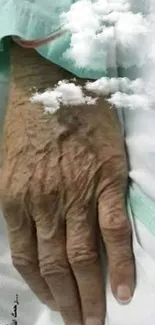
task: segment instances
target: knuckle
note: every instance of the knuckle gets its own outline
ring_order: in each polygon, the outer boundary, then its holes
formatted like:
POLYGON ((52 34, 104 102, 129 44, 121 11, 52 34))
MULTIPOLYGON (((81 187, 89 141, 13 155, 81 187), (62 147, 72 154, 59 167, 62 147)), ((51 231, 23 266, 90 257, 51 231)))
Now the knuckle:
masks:
POLYGON ((63 276, 69 273, 69 265, 66 259, 56 256, 58 257, 53 258, 51 257, 45 260, 40 261, 39 266, 40 264, 40 272, 43 277, 54 275, 63 276))
POLYGON ((105 215, 104 214, 104 219, 101 224, 101 231, 106 231, 110 230, 118 232, 118 234, 130 233, 131 229, 130 223, 127 217, 123 215, 122 216, 122 211, 118 211, 112 212, 114 211, 110 212, 105 215))
POLYGON ((11 212, 15 210, 14 209, 18 208, 22 201, 23 189, 23 184, 22 184, 19 182, 13 182, 15 181, 10 182, 8 177, 4 177, 2 180, 2 182, 0 188, 0 198, 1 206, 3 210, 6 213, 13 213, 11 212))
POLYGON ((109 216, 108 216, 107 220, 100 226, 102 234, 104 235, 105 240, 108 240, 108 242, 113 242, 117 243, 121 242, 122 243, 128 241, 128 240, 131 236, 131 227, 129 222, 127 218, 118 218, 117 216, 113 215, 109 216))
POLYGON ((75 248, 69 248, 67 253, 69 262, 71 264, 72 268, 80 268, 84 267, 88 265, 94 264, 98 259, 98 253, 93 250, 87 249, 89 248, 80 247, 79 249, 75 248))
POLYGON ((23 204, 22 203, 21 193, 16 193, 12 194, 12 193, 8 191, 7 193, 5 192, 3 192, 3 197, 1 197, 1 208, 3 213, 6 220, 10 226, 14 224, 16 224, 16 220, 20 218, 17 217, 17 212, 19 212, 19 209, 20 211, 23 204))
POLYGON ((35 263, 26 259, 27 258, 20 258, 16 256, 12 256, 12 263, 16 270, 23 276, 28 274, 32 274, 36 272, 38 268, 38 267, 37 263, 35 263))
POLYGON ((26 233, 21 232, 21 231, 13 233, 9 231, 8 233, 9 235, 9 240, 11 251, 11 255, 13 263, 22 267, 23 266, 28 266, 29 269, 29 265, 33 267, 36 265, 38 260, 37 255, 37 248, 35 244, 35 239, 30 241, 29 233, 30 233, 31 233, 31 229, 30 232, 24 232, 26 233))
POLYGON ((128 254, 126 251, 126 254, 122 256, 121 255, 119 258, 117 254, 112 256, 111 257, 109 260, 109 267, 110 267, 112 272, 114 271, 116 275, 121 274, 128 274, 133 272, 134 268, 134 259, 132 254, 128 252, 128 254))
POLYGON ((34 175, 30 185, 30 192, 31 200, 35 206, 42 209, 45 213, 50 211, 51 209, 51 203, 52 201, 52 205, 56 206, 59 199, 60 191, 60 182, 58 174, 58 172, 53 168, 52 172, 51 169, 51 165, 47 170, 45 169, 46 165, 45 163, 45 166, 43 166, 39 168, 37 166, 37 169, 34 175))

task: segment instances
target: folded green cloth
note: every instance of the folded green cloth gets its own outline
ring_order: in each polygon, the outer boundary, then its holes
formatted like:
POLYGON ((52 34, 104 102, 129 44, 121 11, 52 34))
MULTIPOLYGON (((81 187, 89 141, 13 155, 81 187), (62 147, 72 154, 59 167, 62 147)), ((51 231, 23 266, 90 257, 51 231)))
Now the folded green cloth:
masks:
MULTIPOLYGON (((6 37, 13 36, 18 36, 26 40, 38 39, 46 36, 50 33, 55 31, 61 26, 60 17, 60 13, 69 11, 71 5, 77 0, 61 0, 57 1, 45 0, 46 1, 38 0, 0 0, 0 123, 2 126, 5 113, 4 107, 7 99, 8 84, 9 76, 9 47, 4 40, 6 37)), ((63 55, 70 46, 70 34, 67 33, 58 39, 36 49, 43 57, 71 72, 78 77, 83 78, 97 79, 105 75, 106 64, 103 60, 100 70, 96 71, 89 69, 77 68, 74 62, 70 59, 63 56, 63 55)), ((108 75, 112 72, 107 72, 108 75)), ((111 76, 114 76, 113 71, 111 76)))
MULTIPOLYGON (((9 79, 9 47, 6 43, 4 47, 4 40, 12 36, 18 36, 25 40, 39 39, 45 37, 52 32, 54 32, 60 28, 61 24, 61 13, 68 12, 72 4, 77 3, 78 0, 61 0, 57 1, 49 0, 0 0, 0 99, 0 120, 2 120, 4 108, 4 104, 6 101, 6 95, 8 88, 7 83, 9 79)), ((109 46, 108 42, 103 42, 99 48, 98 46, 96 51, 93 50, 93 59, 97 67, 92 69, 92 65, 81 67, 77 66, 74 60, 70 57, 64 55, 71 47, 71 34, 67 32, 56 40, 36 49, 38 53, 50 61, 60 66, 69 71, 77 77, 89 79, 98 79, 105 76, 110 77, 126 76, 132 78, 136 75, 136 68, 131 67, 129 71, 121 69, 121 71, 117 65, 117 60, 115 50, 115 46, 110 48, 110 52, 106 51, 109 46), (109 56, 110 53, 113 58, 114 64, 110 65, 108 63, 109 56), (103 55, 105 51, 108 55, 103 55)), ((123 56, 127 58, 128 51, 126 51, 126 55, 123 56)), ((93 0, 89 1, 94 3, 96 2, 93 0)), ((130 57, 134 57, 133 52, 130 57)), ((123 4, 123 0, 119 0, 123 4)), ((113 4, 116 3, 112 1, 113 4)))
MULTIPOLYGON (((77 1, 71 0, 64 0, 54 1, 48 0, 44 1, 40 0, 0 0, 0 40, 9 35, 15 35, 27 40, 36 39, 46 36, 50 33, 55 31, 59 28, 61 24, 60 19, 60 14, 69 10, 72 4, 77 1)), ((70 46, 70 37, 69 33, 67 33, 61 37, 57 40, 39 48, 36 50, 44 57, 71 72, 77 76, 84 78, 91 78, 96 79, 101 77, 105 75, 105 67, 104 62, 100 70, 95 72, 87 69, 80 69, 76 67, 73 61, 66 58, 63 55, 70 46)))
POLYGON ((10 66, 9 39, 7 38, 1 42, 0 55, 0 136, 2 132, 5 115, 6 107, 8 96, 9 84, 10 66))

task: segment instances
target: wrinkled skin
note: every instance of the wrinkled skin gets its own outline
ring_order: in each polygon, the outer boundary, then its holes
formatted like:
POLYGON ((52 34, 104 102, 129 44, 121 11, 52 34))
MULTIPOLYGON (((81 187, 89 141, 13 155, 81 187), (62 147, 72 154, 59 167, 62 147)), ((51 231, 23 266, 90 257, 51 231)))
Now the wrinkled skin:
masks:
MULTIPOLYGON (((1 184, 1 203, 7 225, 13 264, 39 298, 51 308, 58 308, 66 325, 95 325, 104 324, 105 310, 104 305, 104 292, 98 246, 100 231, 106 248, 112 290, 117 299, 125 304, 132 297, 134 286, 134 265, 131 244, 131 232, 125 209, 125 195, 127 175, 127 170, 124 145, 115 111, 111 110, 103 97, 93 106, 63 107, 53 115, 43 114, 43 107, 39 104, 32 104, 29 100, 34 85, 40 92, 53 86, 60 80, 74 78, 71 74, 58 67, 42 58, 32 50, 23 50, 14 44, 11 55, 11 87, 3 140, 4 145, 1 184)), ((78 85, 85 81, 77 80, 78 85)))

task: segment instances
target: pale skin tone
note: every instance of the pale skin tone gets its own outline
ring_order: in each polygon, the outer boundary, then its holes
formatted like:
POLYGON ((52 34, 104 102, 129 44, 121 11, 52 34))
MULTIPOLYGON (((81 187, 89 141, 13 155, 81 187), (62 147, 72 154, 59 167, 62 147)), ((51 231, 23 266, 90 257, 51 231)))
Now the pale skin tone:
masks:
MULTIPOLYGON (((5 124, 3 141, 4 147, 1 174, 1 203, 8 230, 8 235, 11 251, 13 264, 43 303, 59 310, 66 325, 104 325, 105 309, 105 300, 98 245, 100 233, 106 249, 108 260, 108 268, 112 290, 116 298, 126 304, 131 298, 134 290, 134 264, 131 243, 131 231, 125 208, 125 199, 127 179, 127 169, 124 144, 115 110, 110 109, 105 99, 102 96, 95 106, 63 107, 53 115, 43 114, 43 107, 39 104, 33 104, 29 101, 34 85, 40 92, 52 87, 60 80, 74 78, 71 74, 42 58, 33 50, 25 50, 14 44, 11 51, 11 81, 9 99, 5 124)), ((85 82, 77 78, 78 85, 85 82)))

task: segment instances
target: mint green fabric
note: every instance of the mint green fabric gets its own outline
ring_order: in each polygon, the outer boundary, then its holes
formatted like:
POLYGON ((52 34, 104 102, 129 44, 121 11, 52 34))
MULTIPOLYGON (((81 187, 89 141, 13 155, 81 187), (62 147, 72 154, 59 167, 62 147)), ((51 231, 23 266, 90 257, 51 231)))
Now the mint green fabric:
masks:
POLYGON ((0 136, 2 132, 5 115, 6 107, 8 96, 9 84, 10 66, 10 58, 9 43, 9 39, 6 38, 2 43, 1 41, 0 56, 0 136))
MULTIPOLYGON (((6 37, 18 36, 26 40, 38 39, 48 35, 48 34, 57 30, 61 26, 60 14, 69 10, 72 4, 79 0, 61 0, 57 1, 51 0, 0 0, 0 89, 0 120, 2 120, 2 112, 6 98, 6 91, 8 90, 8 86, 6 86, 6 82, 9 78, 9 67, 5 66, 7 61, 9 65, 8 54, 8 49, 3 47, 3 42, 6 37), (5 78, 3 77, 5 72, 5 78)), ((67 33, 58 39, 36 49, 38 53, 50 61, 60 66, 69 71, 74 75, 81 78, 92 79, 97 79, 104 76, 113 77, 124 76, 134 78, 137 74, 136 67, 129 69, 130 71, 119 69, 117 66, 108 70, 106 59, 101 56, 99 62, 99 66, 98 70, 91 70, 91 68, 78 68, 72 60, 63 55, 70 46, 70 34, 67 33)), ((142 0, 142 6, 145 7, 146 0, 142 0)))
POLYGON ((155 236, 155 206, 154 202, 141 191, 137 186, 133 185, 134 186, 130 186, 128 195, 130 207, 135 219, 137 219, 148 229, 151 234, 155 236))
MULTIPOLYGON (((41 38, 56 30, 60 27, 60 13, 64 12, 69 10, 71 5, 78 0, 61 0, 57 1, 49 0, 44 1, 42 0, 0 0, 0 40, 7 36, 15 35, 27 40, 32 39, 41 38)), ((89 78, 96 79, 105 76, 106 72, 106 62, 102 62, 101 68, 97 71, 91 71, 91 69, 80 69, 76 67, 73 61, 63 57, 63 55, 70 46, 70 36, 67 32, 66 35, 64 35, 57 40, 39 48, 36 50, 44 57, 71 72, 77 76, 84 78, 89 78)), ((116 72, 112 70, 107 72, 107 73, 114 77, 116 72)))
MULTIPOLYGON (((17 36, 27 40, 38 39, 48 35, 48 34, 57 30, 61 26, 60 17, 60 13, 64 12, 69 10, 71 5, 78 0, 61 0, 57 1, 49 0, 0 0, 0 123, 2 126, 5 113, 4 107, 5 107, 8 88, 7 82, 9 79, 9 57, 8 48, 4 47, 3 44, 6 37, 17 36)), ((70 37, 69 33, 67 33, 55 41, 36 49, 38 53, 50 61, 60 66, 81 78, 97 79, 106 75, 112 77, 116 77, 116 69, 107 70, 106 63, 103 59, 100 69, 96 71, 88 69, 77 68, 72 60, 64 57, 63 55, 70 46, 70 37)))

